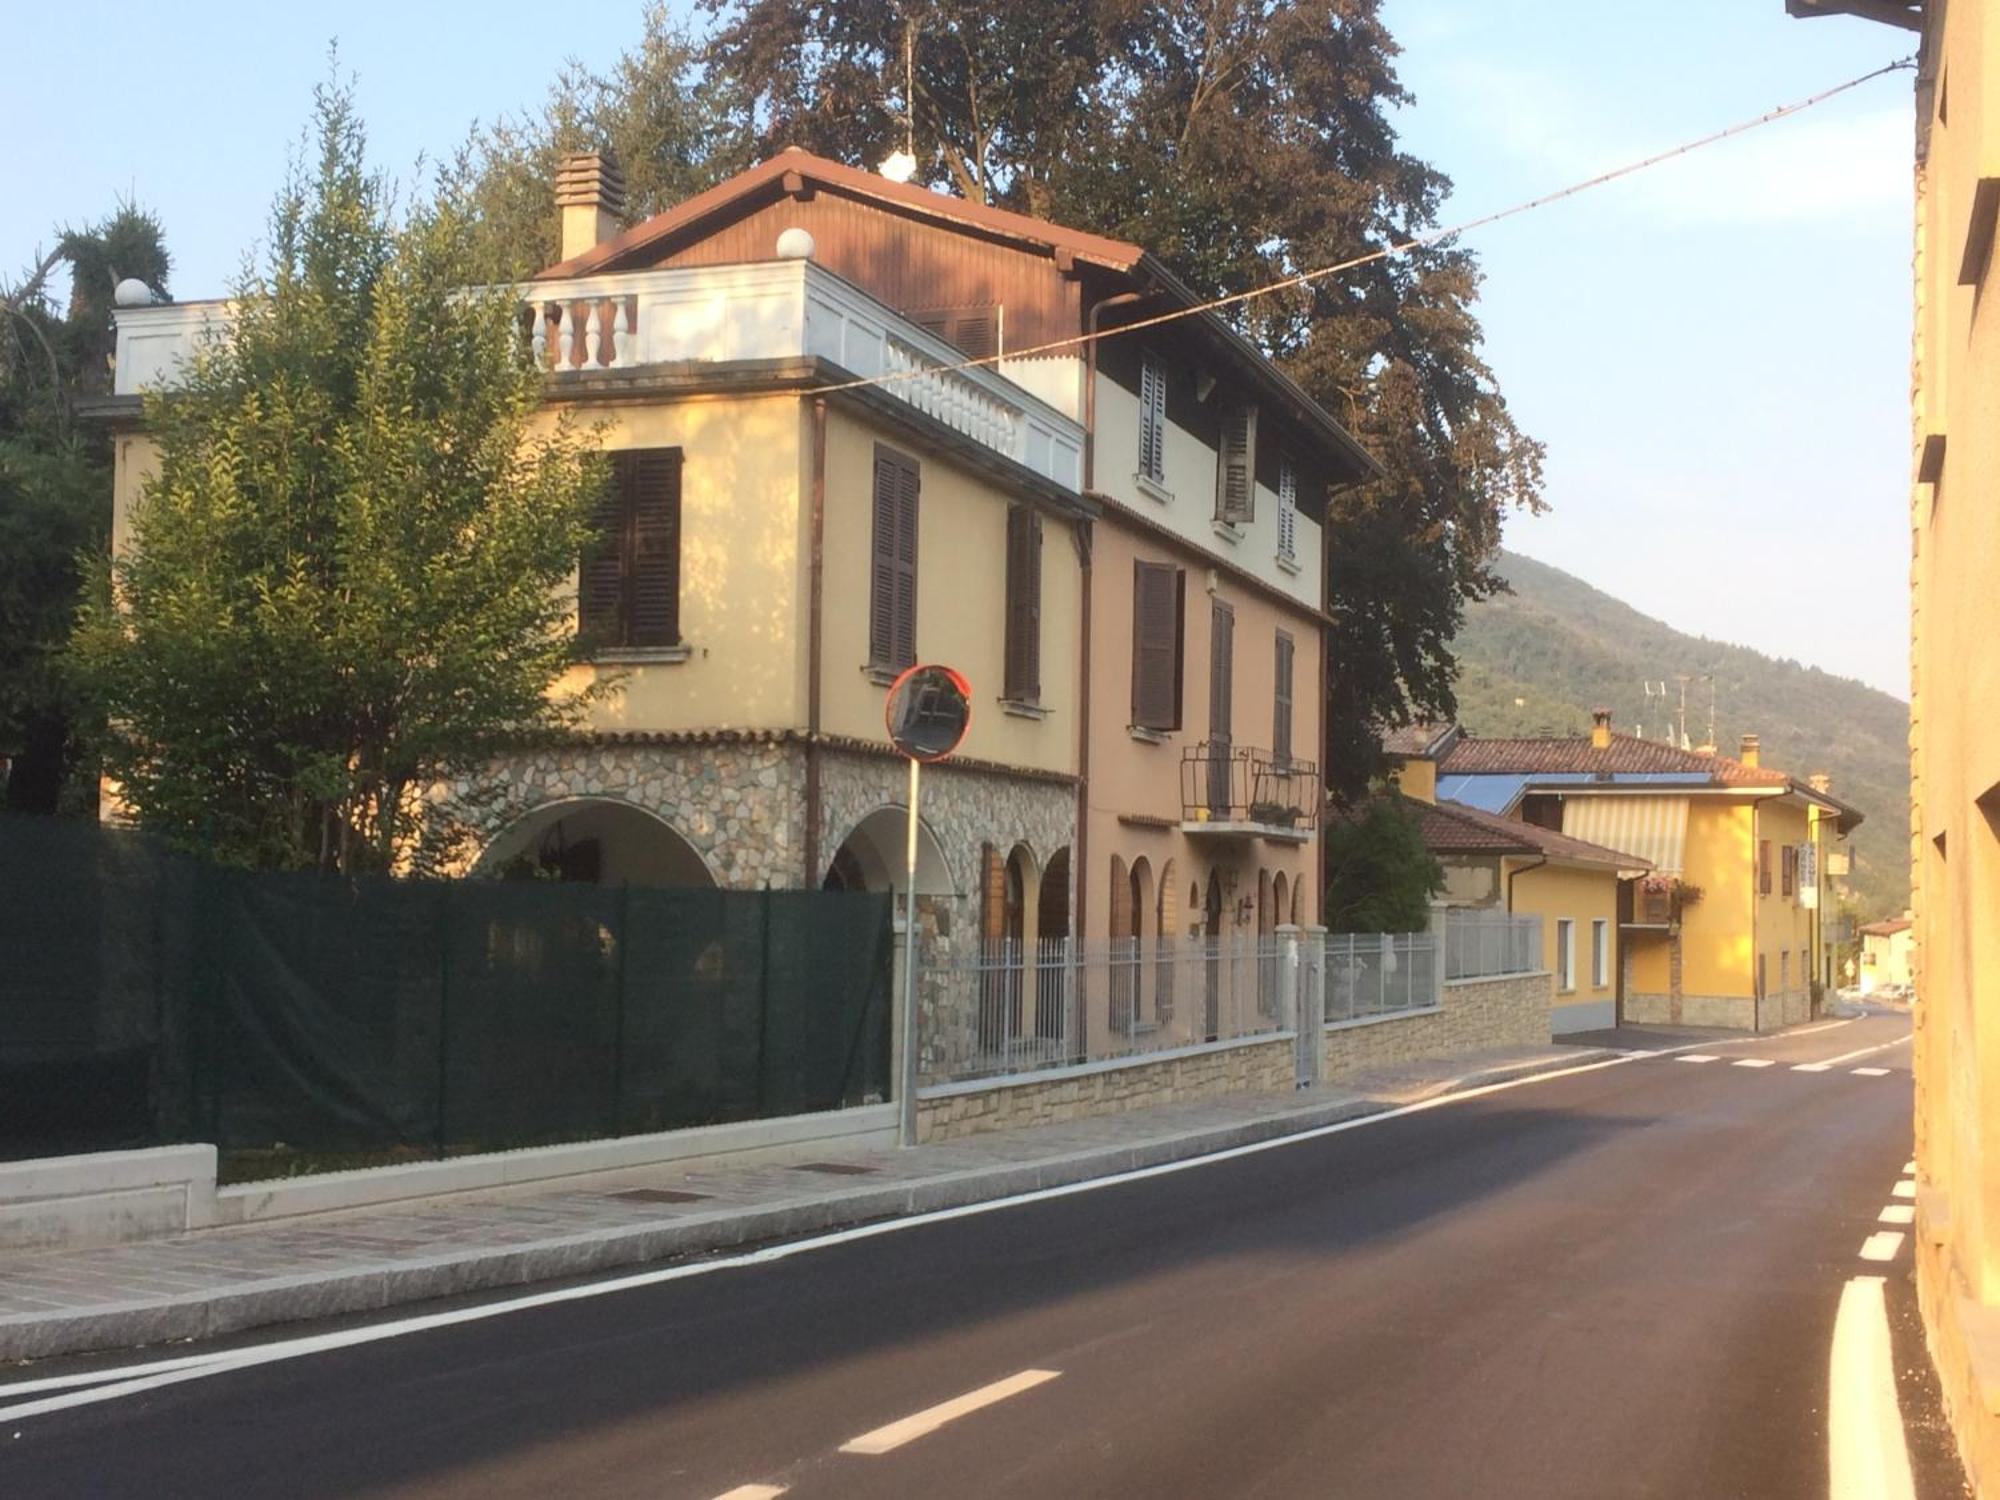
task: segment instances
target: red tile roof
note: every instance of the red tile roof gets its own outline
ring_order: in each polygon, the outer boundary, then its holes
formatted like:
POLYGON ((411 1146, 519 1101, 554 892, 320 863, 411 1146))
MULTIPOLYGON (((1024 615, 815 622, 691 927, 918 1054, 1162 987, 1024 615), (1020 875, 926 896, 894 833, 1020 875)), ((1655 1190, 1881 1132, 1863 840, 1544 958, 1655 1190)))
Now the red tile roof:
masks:
POLYGON ((1860 926, 1858 930, 1862 934, 1874 936, 1892 936, 1907 930, 1912 926, 1912 920, 1905 918, 1898 918, 1860 926))
POLYGON ((1440 774, 1516 773, 1523 774, 1595 773, 1599 774, 1688 772, 1704 774, 1717 785, 1793 787, 1793 779, 1784 772, 1762 767, 1753 768, 1723 756, 1683 750, 1664 741, 1645 740, 1613 732, 1608 748, 1598 749, 1587 735, 1513 739, 1460 738, 1440 762, 1440 774))
POLYGON ((1451 722, 1419 721, 1390 730, 1382 737, 1382 749, 1386 755, 1404 758, 1436 758, 1446 751, 1452 739, 1459 734, 1458 727, 1451 722))
POLYGON ((851 194, 911 209, 929 218, 957 223, 993 235, 1069 252, 1081 259, 1126 273, 1136 268, 1145 254, 1143 247, 883 177, 792 147, 578 255, 538 273, 537 279, 560 279, 602 270, 625 269, 651 246, 691 226, 791 172, 851 194))

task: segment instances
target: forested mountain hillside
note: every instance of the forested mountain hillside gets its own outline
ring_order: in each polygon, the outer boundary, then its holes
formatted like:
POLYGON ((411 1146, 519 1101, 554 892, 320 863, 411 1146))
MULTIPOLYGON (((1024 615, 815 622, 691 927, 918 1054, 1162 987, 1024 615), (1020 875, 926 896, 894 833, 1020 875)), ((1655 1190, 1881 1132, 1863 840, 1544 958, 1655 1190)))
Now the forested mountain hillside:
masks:
MULTIPOLYGON (((1907 703, 1856 681, 1737 646, 1677 632, 1559 569, 1507 552, 1498 566, 1515 591, 1470 608, 1457 644, 1461 662, 1458 692, 1461 722, 1470 733, 1488 736, 1588 732, 1592 707, 1610 708, 1618 731, 1663 738, 1679 705, 1677 674, 1713 675, 1716 744, 1731 755, 1745 732, 1761 736, 1764 764, 1799 775, 1828 770, 1835 793, 1867 814, 1854 840, 1856 905, 1865 920, 1900 912, 1908 901, 1907 703), (1646 698, 1643 683, 1665 681, 1670 698, 1646 698)), ((1697 744, 1708 733, 1709 682, 1696 680, 1687 685, 1687 731, 1697 744)))

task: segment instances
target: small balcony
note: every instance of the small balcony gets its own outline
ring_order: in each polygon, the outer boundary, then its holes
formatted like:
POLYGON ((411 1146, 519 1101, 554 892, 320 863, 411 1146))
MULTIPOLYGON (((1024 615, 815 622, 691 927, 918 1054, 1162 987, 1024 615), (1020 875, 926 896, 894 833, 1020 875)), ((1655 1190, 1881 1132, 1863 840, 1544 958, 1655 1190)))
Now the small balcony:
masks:
POLYGON ((1187 748, 1182 761, 1182 831, 1203 838, 1262 838, 1276 842, 1304 843, 1311 837, 1318 818, 1320 779, 1316 764, 1294 757, 1279 757, 1269 750, 1212 740, 1187 748))

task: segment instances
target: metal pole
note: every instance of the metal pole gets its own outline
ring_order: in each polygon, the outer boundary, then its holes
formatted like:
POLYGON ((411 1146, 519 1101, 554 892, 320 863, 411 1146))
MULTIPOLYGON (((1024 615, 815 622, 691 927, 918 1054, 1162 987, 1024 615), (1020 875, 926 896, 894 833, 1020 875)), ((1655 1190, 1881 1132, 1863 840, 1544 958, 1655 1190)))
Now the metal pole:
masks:
POLYGON ((899 1146, 912 1147, 917 1144, 918 1117, 917 1102, 918 1055, 916 1034, 917 1018, 917 971, 919 960, 916 913, 916 877, 918 858, 918 829, 921 762, 912 756, 909 762, 909 786, 906 828, 905 950, 900 1034, 902 1051, 898 1068, 899 1146))

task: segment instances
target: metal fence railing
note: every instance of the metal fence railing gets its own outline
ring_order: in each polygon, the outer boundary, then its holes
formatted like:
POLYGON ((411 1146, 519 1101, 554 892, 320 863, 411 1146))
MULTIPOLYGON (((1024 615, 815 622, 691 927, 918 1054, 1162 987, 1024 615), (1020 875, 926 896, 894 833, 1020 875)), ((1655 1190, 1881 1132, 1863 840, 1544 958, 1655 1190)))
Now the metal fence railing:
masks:
POLYGON ((970 953, 925 955, 919 971, 920 1082, 925 1085, 1043 1070, 1278 1032, 1291 1026, 1297 987, 1283 984, 1285 938, 1271 935, 1238 939, 1164 938, 1089 943, 1049 938, 1030 946, 1011 940, 987 941, 970 953))
POLYGON ((1328 1024, 1436 1007, 1441 1002, 1439 940, 1435 932, 1383 934, 1329 934, 1326 940, 1325 1020, 1328 1024))
POLYGON ((1444 935, 1444 979, 1457 980, 1538 972, 1544 968, 1542 918, 1537 915, 1518 915, 1495 909, 1454 907, 1439 909, 1434 927, 1444 935))

